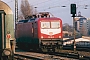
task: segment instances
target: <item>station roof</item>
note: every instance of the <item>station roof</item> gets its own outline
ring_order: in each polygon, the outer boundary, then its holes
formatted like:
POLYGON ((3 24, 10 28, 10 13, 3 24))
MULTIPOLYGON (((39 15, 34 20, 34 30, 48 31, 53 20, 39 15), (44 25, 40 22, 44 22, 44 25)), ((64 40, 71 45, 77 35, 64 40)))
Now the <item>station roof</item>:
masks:
POLYGON ((1 1, 0 2, 0 10, 4 10, 6 14, 13 14, 13 13, 11 9, 5 2, 1 1))

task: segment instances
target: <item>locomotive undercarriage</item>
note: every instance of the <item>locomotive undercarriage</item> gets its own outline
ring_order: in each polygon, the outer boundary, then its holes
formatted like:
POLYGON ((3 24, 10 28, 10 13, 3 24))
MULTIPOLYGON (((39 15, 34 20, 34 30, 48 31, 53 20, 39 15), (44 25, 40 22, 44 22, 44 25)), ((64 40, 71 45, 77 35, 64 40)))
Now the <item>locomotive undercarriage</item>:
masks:
POLYGON ((35 38, 37 39, 25 38, 21 38, 17 39, 18 41, 17 42, 17 46, 21 48, 20 49, 31 50, 35 51, 33 50, 37 51, 38 49, 38 51, 47 52, 55 52, 56 50, 60 50, 62 45, 62 40, 60 39, 41 39, 35 38), (37 41, 37 42, 36 43, 36 41, 37 41))
POLYGON ((62 44, 62 40, 58 39, 44 39, 42 40, 41 41, 41 45, 40 46, 43 51, 54 52, 59 49, 61 49, 62 44))
POLYGON ((27 50, 28 51, 33 50, 37 50, 39 47, 39 43, 38 39, 33 39, 29 37, 22 37, 17 39, 17 43, 16 43, 19 49, 27 50))

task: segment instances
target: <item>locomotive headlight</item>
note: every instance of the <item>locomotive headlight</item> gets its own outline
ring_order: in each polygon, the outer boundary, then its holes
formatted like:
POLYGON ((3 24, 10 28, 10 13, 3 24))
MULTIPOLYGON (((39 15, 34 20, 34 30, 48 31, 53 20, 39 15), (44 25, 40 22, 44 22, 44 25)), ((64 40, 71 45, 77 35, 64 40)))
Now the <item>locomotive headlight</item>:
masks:
POLYGON ((43 38, 43 36, 40 37, 43 38))
POLYGON ((3 55, 8 56, 12 53, 11 52, 9 49, 4 49, 3 51, 3 55))
POLYGON ((58 37, 61 38, 61 36, 58 37))

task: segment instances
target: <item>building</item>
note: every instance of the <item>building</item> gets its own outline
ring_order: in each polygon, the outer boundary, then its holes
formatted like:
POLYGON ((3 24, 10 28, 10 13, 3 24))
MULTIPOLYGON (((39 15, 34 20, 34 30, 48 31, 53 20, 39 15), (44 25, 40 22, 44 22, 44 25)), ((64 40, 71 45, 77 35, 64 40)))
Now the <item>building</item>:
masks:
POLYGON ((78 15, 79 16, 75 17, 75 27, 76 31, 80 33, 82 35, 86 35, 84 36, 90 35, 88 33, 90 30, 89 26, 90 28, 90 20, 85 17, 81 16, 81 12, 79 10, 78 15))
POLYGON ((90 35, 90 18, 87 18, 88 28, 88 35, 90 35))

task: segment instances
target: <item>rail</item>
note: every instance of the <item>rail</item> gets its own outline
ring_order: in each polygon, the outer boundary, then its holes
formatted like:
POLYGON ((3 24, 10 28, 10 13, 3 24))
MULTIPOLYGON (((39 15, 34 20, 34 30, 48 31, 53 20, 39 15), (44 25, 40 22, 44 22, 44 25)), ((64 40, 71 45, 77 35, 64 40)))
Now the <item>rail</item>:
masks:
MULTIPOLYGON (((48 60, 55 60, 56 58, 57 60, 66 60, 67 59, 67 60, 76 60, 72 58, 62 57, 61 56, 57 56, 54 54, 53 55, 50 55, 50 54, 44 54, 44 53, 35 53, 35 52, 17 52, 14 54, 14 57, 15 59, 38 59, 38 60, 47 60, 48 59, 48 60)), ((77 60, 77 59, 76 59, 77 60)))

